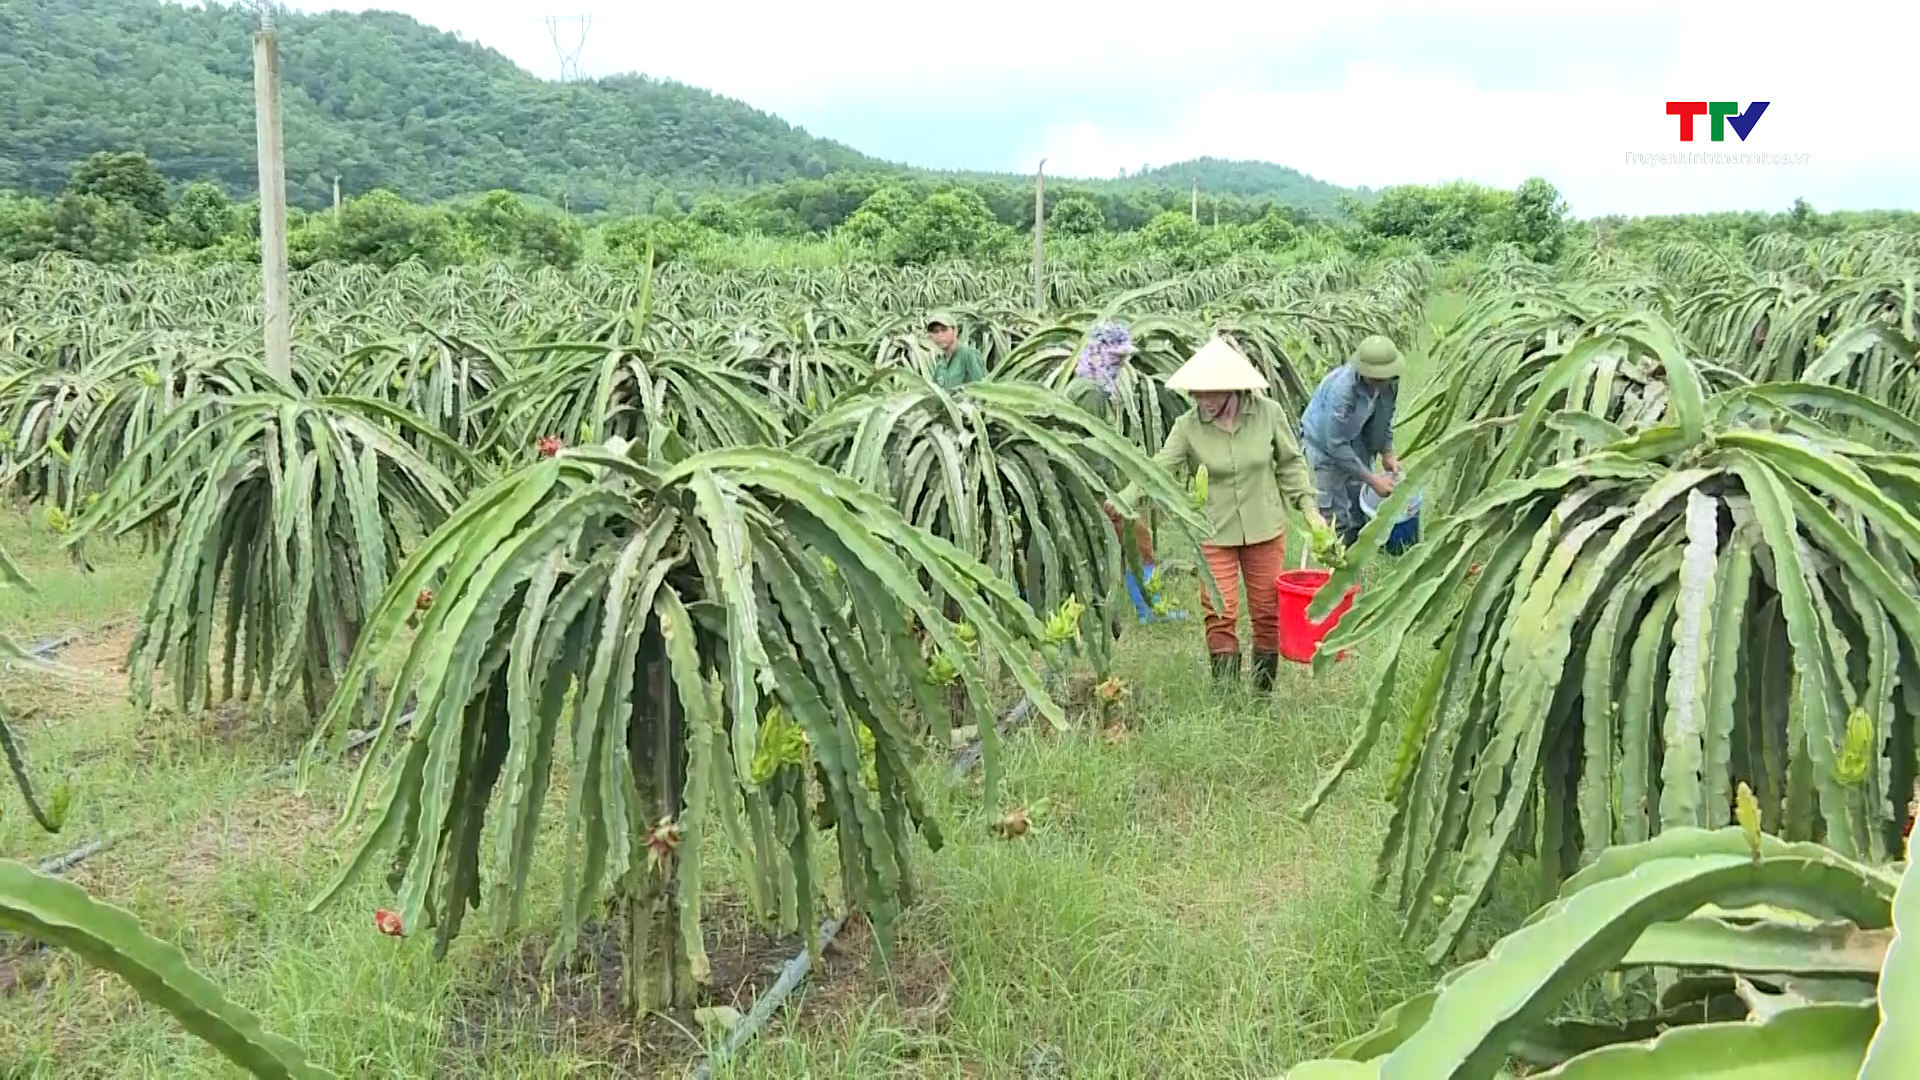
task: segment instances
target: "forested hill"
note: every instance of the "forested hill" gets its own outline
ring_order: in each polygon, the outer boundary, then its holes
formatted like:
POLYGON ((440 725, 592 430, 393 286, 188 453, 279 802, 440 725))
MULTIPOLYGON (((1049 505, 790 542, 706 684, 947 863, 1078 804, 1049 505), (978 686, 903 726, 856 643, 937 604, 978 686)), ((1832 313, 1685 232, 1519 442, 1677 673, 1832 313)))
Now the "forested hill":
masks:
MULTIPOLYGON (((756 187, 846 171, 931 174, 875 159, 733 100, 679 84, 634 75, 565 85, 539 79, 498 53, 395 13, 279 14, 289 199, 309 208, 328 204, 336 174, 349 195, 384 187, 419 202, 504 188, 568 204, 576 211, 650 211, 659 192, 756 187)), ((160 0, 0 0, 0 189, 56 194, 79 162, 95 151, 142 150, 174 182, 213 179, 239 197, 257 189, 251 54, 254 15, 216 0, 194 7, 160 0)), ((1205 193, 1267 198, 1314 213, 1331 214, 1343 189, 1275 164, 1202 159, 1086 186, 1186 190, 1196 175, 1205 193)), ((1005 174, 967 173, 963 176, 1023 184, 1005 174)))
POLYGON ((1157 186, 1188 187, 1197 180, 1202 191, 1244 197, 1271 196, 1290 205, 1313 209, 1333 206, 1341 193, 1352 194, 1364 201, 1375 194, 1368 188, 1348 189, 1315 178, 1290 167, 1262 161, 1232 161, 1202 156, 1198 159, 1140 171, 1129 175, 1126 182, 1157 186))
MULTIPOLYGON (((880 164, 848 147, 816 137, 746 105, 682 85, 634 76, 563 85, 538 79, 499 54, 396 13, 279 15, 289 199, 313 207, 330 200, 335 174, 351 193, 384 186, 417 201, 503 188, 571 200, 576 209, 651 206, 651 180, 683 188, 745 186, 880 164)), ((57 192, 76 163, 93 151, 143 149, 170 179, 217 179, 238 194, 256 185, 251 56, 252 15, 220 4, 192 8, 149 0, 0 0, 0 188, 57 192)))

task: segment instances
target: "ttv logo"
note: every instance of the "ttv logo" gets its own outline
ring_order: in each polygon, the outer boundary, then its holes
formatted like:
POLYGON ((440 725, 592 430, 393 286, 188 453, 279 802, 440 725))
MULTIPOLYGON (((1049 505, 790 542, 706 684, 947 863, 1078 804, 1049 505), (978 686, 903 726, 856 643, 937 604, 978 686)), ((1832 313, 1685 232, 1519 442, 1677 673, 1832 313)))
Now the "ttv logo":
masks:
POLYGON ((1725 127, 1730 125, 1741 140, 1745 140, 1765 111, 1769 103, 1764 101, 1751 102, 1743 113, 1738 102, 1730 101, 1669 101, 1666 105, 1666 114, 1680 117, 1679 133, 1681 142, 1695 141, 1693 121, 1696 116, 1711 116, 1711 141, 1724 141, 1725 127))

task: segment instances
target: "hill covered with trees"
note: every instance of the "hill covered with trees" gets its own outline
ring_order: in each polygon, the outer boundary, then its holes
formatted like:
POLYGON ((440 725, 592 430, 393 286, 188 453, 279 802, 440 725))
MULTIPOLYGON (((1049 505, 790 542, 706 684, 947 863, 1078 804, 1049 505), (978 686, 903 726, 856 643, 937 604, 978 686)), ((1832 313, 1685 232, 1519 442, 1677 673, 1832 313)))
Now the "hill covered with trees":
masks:
MULTIPOLYGON (((775 117, 703 90, 637 76, 564 84, 544 82, 495 52, 395 13, 280 16, 289 199, 313 208, 330 202, 335 175, 353 193, 385 188, 419 201, 505 188, 570 203, 575 209, 650 208, 657 188, 744 187, 880 164, 851 148, 812 136, 775 117)), ((237 195, 256 186, 250 12, 214 3, 195 8, 144 0, 0 0, 0 78, 8 88, 0 132, 0 187, 51 195, 92 152, 139 149, 174 181, 213 180, 237 195)))
POLYGON ((1368 202, 1375 194, 1368 188, 1349 189, 1317 179, 1293 168, 1264 161, 1238 161, 1203 157, 1196 159, 1142 170, 1128 175, 1119 182, 1124 186, 1189 188, 1196 180, 1203 192, 1247 198, 1267 196, 1287 204, 1322 214, 1329 213, 1337 207, 1340 196, 1346 194, 1368 202))
MULTIPOLYGON (((813 182, 849 171, 986 187, 1024 188, 1024 178, 989 173, 939 174, 883 162, 731 99, 673 82, 635 75, 564 84, 543 81, 494 51, 398 13, 279 15, 289 200, 311 209, 329 204, 336 175, 349 195, 384 188, 417 203, 507 189, 584 212, 652 212, 663 195, 683 201, 702 191, 732 192, 813 182)), ((175 184, 208 179, 238 197, 256 189, 250 11, 215 1, 192 7, 152 0, 0 0, 0 78, 9 89, 0 116, 0 189, 53 196, 92 153, 141 151, 175 184)), ((1116 180, 1083 181, 1081 186, 1127 196, 1145 212, 1167 208, 1198 174, 1204 194, 1229 195, 1331 216, 1346 190, 1274 164, 1201 160, 1116 180)), ((816 197, 817 188, 788 188, 791 199, 816 197)))

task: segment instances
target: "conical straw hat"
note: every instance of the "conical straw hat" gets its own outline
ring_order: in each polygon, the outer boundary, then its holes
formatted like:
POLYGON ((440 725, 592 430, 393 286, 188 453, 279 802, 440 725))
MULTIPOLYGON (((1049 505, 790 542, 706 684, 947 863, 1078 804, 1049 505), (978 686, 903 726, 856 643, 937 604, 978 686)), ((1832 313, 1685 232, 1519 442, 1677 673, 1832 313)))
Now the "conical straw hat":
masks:
POLYGON ((1226 392, 1267 389, 1268 383, 1251 362, 1225 340, 1216 337, 1190 359, 1167 380, 1166 385, 1171 389, 1188 392, 1226 392))

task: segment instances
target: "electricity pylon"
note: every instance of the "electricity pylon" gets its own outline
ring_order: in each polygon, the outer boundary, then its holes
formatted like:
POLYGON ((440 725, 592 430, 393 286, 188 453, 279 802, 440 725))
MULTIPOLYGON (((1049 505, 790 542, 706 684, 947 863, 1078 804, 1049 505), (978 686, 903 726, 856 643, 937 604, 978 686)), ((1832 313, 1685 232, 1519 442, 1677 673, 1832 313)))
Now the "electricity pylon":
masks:
POLYGON ((581 78, 580 60, 593 16, 584 14, 569 16, 548 16, 545 20, 559 59, 560 69, 559 77, 561 82, 577 81, 581 78), (571 24, 578 27, 577 39, 570 50, 562 43, 560 29, 563 24, 571 24))

